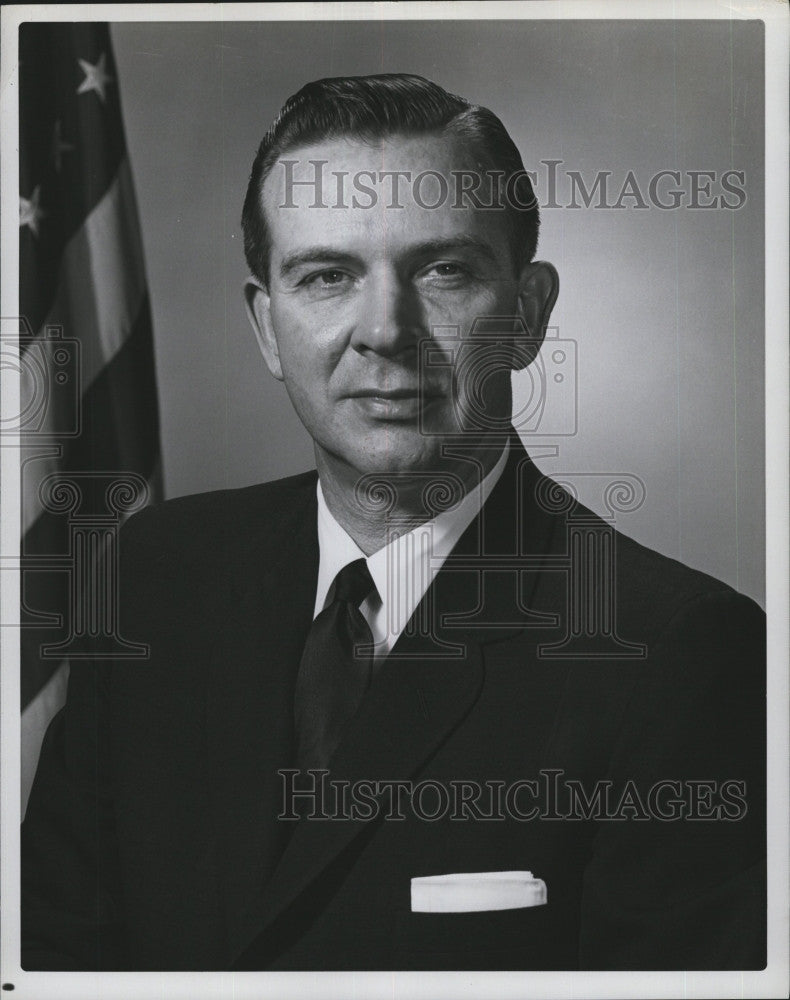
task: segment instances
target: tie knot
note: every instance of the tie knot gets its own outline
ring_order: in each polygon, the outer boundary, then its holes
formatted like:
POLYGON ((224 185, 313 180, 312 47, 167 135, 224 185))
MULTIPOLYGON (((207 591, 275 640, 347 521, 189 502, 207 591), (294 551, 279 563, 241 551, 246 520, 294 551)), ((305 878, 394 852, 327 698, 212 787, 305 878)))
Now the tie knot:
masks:
POLYGON ((359 559, 346 565, 337 575, 335 579, 335 585, 334 600, 352 604, 358 608, 375 587, 374 583, 367 566, 366 560, 359 559))

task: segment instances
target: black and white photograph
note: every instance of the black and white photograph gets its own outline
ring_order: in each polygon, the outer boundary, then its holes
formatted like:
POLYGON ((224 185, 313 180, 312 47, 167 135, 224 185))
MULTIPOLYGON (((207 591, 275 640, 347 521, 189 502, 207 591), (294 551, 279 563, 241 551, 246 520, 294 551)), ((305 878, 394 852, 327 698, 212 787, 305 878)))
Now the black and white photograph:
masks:
POLYGON ((180 997, 774 997, 788 992, 788 8, 785 4, 547 3, 435 3, 8 6, 2 11, 2 569, 1 990, 27 998, 180 997))

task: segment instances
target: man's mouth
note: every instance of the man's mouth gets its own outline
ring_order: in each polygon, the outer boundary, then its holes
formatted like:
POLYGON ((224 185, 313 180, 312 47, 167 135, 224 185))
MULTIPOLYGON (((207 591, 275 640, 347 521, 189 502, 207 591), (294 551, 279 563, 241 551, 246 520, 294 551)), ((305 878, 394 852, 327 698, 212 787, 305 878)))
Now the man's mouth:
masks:
POLYGON ((389 387, 372 387, 356 390, 349 394, 352 398, 370 398, 386 400, 415 399, 422 398, 426 400, 436 398, 441 394, 438 389, 415 386, 389 387))
POLYGON ((354 391, 350 396, 370 418, 384 420, 395 420, 406 421, 416 419, 422 409, 437 401, 441 395, 438 391, 413 386, 395 387, 370 387, 354 391))

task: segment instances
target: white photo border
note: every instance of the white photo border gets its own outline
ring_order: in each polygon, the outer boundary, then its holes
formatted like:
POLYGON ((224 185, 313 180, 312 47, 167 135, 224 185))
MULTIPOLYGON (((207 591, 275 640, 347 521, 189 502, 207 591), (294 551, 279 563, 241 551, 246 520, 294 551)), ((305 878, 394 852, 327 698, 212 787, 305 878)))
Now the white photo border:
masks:
MULTIPOLYGON (((250 972, 150 973, 24 972, 19 965, 19 843, 20 799, 19 634, 16 628, 0 627, 2 753, 0 757, 1 880, 0 963, 5 994, 29 1000, 106 1000, 153 996, 237 1000, 267 996, 282 998, 444 998, 448 1000, 532 997, 770 997, 788 995, 788 635, 788 563, 790 548, 788 533, 788 276, 790 269, 788 254, 788 6, 775 0, 748 0, 742 3, 695 0, 681 4, 665 0, 624 0, 560 2, 540 0, 528 3, 493 2, 383 3, 168 4, 61 4, 3 7, 0 97, 2 104, 2 315, 18 316, 18 161, 17 54, 18 26, 25 21, 200 21, 355 20, 640 19, 761 20, 765 23, 765 254, 766 538, 766 604, 768 623, 768 965, 764 971, 726 972, 380 972, 306 973, 250 972)), ((19 556, 19 453, 12 440, 0 453, 3 511, 0 533, 0 560, 8 564, 19 556)), ((17 620, 20 584, 14 573, 0 573, 0 623, 17 620)), ((10 372, 2 371, 2 414, 18 412, 19 384, 10 372)))

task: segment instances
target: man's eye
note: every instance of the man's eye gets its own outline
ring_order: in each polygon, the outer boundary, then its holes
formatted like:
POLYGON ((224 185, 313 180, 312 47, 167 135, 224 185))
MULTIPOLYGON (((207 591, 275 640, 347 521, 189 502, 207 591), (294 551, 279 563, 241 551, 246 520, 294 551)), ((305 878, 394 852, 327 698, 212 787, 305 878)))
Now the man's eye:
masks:
POLYGON ((316 285, 320 287, 334 287, 341 284, 348 279, 348 275, 341 271, 336 269, 328 269, 309 276, 306 283, 316 285))
POLYGON ((425 277, 434 281, 438 280, 447 283, 456 283, 465 279, 469 276, 467 269, 462 265, 456 262, 447 261, 433 264, 424 271, 425 277))

